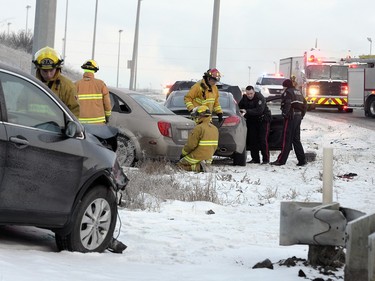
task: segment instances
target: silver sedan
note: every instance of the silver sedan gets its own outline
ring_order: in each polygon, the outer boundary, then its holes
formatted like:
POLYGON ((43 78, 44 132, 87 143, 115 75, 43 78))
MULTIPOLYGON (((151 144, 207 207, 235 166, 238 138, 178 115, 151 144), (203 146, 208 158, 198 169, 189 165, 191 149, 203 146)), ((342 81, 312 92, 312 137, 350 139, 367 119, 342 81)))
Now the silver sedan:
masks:
POLYGON ((196 122, 177 115, 164 106, 153 99, 141 93, 114 88, 109 88, 110 92, 112 107, 112 113, 108 125, 115 127, 119 129, 118 144, 117 152, 118 156, 118 160, 121 166, 133 166, 138 160, 149 159, 154 159, 158 160, 163 159, 170 161, 178 161, 183 147, 187 140, 189 131, 194 128, 196 122))

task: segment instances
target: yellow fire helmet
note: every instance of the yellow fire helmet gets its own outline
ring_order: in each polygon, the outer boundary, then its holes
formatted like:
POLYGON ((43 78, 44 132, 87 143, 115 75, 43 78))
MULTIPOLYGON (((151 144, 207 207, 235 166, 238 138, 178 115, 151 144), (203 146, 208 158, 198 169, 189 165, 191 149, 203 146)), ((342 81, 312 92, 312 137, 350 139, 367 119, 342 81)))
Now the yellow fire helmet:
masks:
POLYGON ((33 62, 37 68, 42 69, 48 69, 61 68, 63 63, 63 59, 57 51, 50 47, 46 46, 35 53, 33 62))
POLYGON ((82 69, 91 70, 95 72, 97 72, 99 69, 98 65, 96 61, 91 59, 92 60, 87 60, 81 67, 82 69))

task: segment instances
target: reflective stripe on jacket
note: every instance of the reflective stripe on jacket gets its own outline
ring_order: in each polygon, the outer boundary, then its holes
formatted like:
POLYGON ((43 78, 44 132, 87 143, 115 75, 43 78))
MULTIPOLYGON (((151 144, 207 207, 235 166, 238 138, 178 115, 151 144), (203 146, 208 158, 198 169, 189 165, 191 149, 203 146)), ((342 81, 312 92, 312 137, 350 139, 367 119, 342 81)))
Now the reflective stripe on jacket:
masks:
POLYGON ((76 82, 76 84, 78 95, 78 99, 81 107, 79 119, 81 123, 92 123, 90 124, 106 123, 106 119, 111 115, 111 105, 109 92, 107 87, 105 83, 101 80, 94 77, 94 73, 89 72, 85 72, 82 79, 76 82))
POLYGON ((75 86, 73 82, 61 74, 60 69, 57 69, 54 77, 49 81, 43 81, 41 76, 39 68, 36 73, 36 77, 40 80, 52 90, 59 98, 70 110, 74 115, 78 118, 80 114, 80 108, 79 104, 77 100, 77 91, 75 86))
POLYGON ((203 160, 212 161, 212 157, 217 149, 218 143, 219 133, 217 127, 211 123, 211 116, 201 118, 200 123, 193 129, 189 135, 187 142, 183 148, 182 155, 184 155, 184 159, 190 163, 191 165, 195 165, 203 160))
POLYGON ((185 104, 188 110, 190 111, 194 108, 198 106, 205 105, 209 108, 211 112, 219 113, 223 112, 219 102, 219 94, 217 86, 215 85, 212 86, 211 91, 209 91, 209 88, 203 79, 194 84, 184 98, 185 104))

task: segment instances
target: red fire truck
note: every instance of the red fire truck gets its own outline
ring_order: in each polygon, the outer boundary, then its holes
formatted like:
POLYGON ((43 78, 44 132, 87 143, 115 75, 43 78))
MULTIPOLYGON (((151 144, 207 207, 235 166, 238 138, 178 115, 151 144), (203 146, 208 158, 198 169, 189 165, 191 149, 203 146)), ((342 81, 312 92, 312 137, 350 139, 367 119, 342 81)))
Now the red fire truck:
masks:
MULTIPOLYGON (((323 56, 320 50, 316 49, 312 49, 304 53, 302 67, 297 68, 293 66, 291 66, 294 72, 299 69, 299 73, 294 74, 297 79, 297 83, 299 83, 306 100, 308 105, 308 110, 313 110, 318 107, 323 108, 336 108, 340 111, 352 112, 353 110, 347 106, 348 84, 348 69, 349 63, 339 59, 323 56)), ((282 60, 285 62, 285 58, 280 61, 280 66, 282 60)), ((290 59, 291 63, 294 60, 290 59)))

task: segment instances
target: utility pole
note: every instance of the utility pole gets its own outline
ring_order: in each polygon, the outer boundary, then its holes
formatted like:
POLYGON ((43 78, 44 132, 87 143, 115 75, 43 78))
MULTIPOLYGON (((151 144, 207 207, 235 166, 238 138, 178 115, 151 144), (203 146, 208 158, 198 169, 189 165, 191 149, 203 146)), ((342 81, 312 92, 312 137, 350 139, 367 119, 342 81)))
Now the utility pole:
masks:
POLYGON ((130 90, 136 90, 136 83, 137 67, 138 47, 138 42, 139 26, 140 10, 141 0, 138 0, 137 12, 136 21, 135 31, 133 48, 133 52, 131 64, 131 71, 129 87, 130 90))
POLYGON ((95 48, 96 34, 96 30, 97 14, 98 4, 98 0, 96 0, 95 14, 94 25, 93 43, 92 48, 92 59, 94 59, 95 52, 95 48))
POLYGON ((66 42, 67 30, 67 26, 68 10, 68 0, 66 0, 66 5, 65 22, 64 38, 63 41, 64 39, 63 46, 63 53, 62 57, 65 61, 66 53, 66 42))
POLYGON ((216 68, 217 53, 218 35, 219 22, 220 4, 220 0, 214 0, 214 6, 213 15, 212 28, 211 41, 211 45, 210 60, 209 65, 210 69, 212 68, 216 68))
POLYGON ((369 53, 371 57, 372 51, 372 38, 368 37, 367 36, 367 39, 370 43, 370 53, 369 53))
POLYGON ((26 23, 25 34, 27 37, 28 31, 28 14, 29 10, 31 7, 32 6, 28 5, 26 7, 27 12, 26 10, 26 23))
POLYGON ((251 78, 250 80, 251 76, 251 66, 248 66, 249 74, 249 84, 248 85, 252 84, 251 83, 251 78))
POLYGON ((119 37, 118 52, 118 58, 117 73, 117 78, 116 87, 118 88, 119 80, 119 76, 120 60, 120 52, 121 46, 120 48, 121 44, 121 34, 123 31, 124 30, 119 30, 119 37))
MULTIPOLYGON (((33 55, 40 49, 47 46, 54 48, 55 34, 56 16, 56 12, 57 0, 36 0, 35 19, 32 52, 33 55)), ((35 71, 32 63, 30 63, 31 74, 35 71)))

